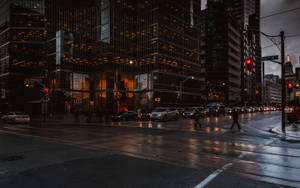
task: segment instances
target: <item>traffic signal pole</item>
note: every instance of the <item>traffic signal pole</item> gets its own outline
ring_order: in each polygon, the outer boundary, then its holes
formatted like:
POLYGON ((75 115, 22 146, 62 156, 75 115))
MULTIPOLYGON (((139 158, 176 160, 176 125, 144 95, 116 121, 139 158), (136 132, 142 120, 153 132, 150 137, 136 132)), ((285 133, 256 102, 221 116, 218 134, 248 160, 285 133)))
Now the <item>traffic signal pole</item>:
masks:
POLYGON ((285 74, 285 50, 284 35, 284 31, 281 31, 280 35, 281 39, 281 62, 282 78, 282 132, 284 133, 286 132, 285 128, 286 126, 286 122, 285 118, 286 114, 285 115, 286 99, 286 91, 285 74))

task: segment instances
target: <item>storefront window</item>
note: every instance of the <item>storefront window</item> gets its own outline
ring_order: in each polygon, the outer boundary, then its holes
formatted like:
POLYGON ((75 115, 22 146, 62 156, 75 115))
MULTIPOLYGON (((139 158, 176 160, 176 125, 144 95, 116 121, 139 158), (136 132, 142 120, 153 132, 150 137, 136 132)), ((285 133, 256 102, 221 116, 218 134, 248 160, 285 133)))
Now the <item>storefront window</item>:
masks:
POLYGON ((90 88, 89 76, 86 74, 73 73, 69 75, 71 76, 70 83, 71 81, 70 85, 72 90, 88 91, 90 88))

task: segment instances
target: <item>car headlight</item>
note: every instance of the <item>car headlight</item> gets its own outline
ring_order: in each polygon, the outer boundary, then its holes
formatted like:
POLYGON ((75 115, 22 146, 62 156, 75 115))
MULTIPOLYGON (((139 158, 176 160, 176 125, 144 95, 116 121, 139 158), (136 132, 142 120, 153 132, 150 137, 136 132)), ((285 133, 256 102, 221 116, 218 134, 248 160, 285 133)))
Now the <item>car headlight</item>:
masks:
POLYGON ((163 115, 161 114, 157 114, 158 117, 159 115, 159 117, 163 115))
POLYGON ((189 114, 192 116, 195 114, 193 113, 189 114))

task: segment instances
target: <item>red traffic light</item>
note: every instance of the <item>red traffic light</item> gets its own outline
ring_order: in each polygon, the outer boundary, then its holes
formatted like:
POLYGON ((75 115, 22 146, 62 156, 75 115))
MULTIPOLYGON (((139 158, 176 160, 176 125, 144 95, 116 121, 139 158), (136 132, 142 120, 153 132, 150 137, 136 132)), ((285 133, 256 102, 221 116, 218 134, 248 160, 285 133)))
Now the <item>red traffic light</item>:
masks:
POLYGON ((292 83, 288 83, 288 85, 287 85, 289 89, 292 89, 293 88, 293 84, 292 83))
POLYGON ((45 93, 49 93, 49 88, 45 87, 43 89, 44 94, 45 93))
POLYGON ((128 84, 128 80, 124 80, 124 85, 127 85, 128 84))
POLYGON ((245 60, 245 70, 247 73, 248 69, 249 71, 253 71, 253 59, 252 58, 248 58, 246 59, 245 60))
POLYGON ((245 61, 245 62, 247 65, 251 65, 253 63, 253 59, 251 58, 247 58, 245 61))

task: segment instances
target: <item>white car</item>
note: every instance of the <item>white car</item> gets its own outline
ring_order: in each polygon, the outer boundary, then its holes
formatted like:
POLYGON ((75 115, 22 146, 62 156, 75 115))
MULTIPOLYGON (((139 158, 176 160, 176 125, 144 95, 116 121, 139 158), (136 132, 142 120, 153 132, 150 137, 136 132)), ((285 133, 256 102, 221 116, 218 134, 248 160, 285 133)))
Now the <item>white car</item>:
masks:
POLYGON ((10 112, 6 114, 1 117, 2 122, 7 123, 29 123, 30 121, 30 116, 28 114, 21 112, 10 112))
POLYGON ((227 107, 225 109, 225 113, 227 114, 231 114, 233 112, 233 108, 227 107))
POLYGON ((153 110, 155 111, 151 112, 150 117, 151 120, 155 120, 166 121, 173 119, 178 119, 179 117, 179 113, 177 109, 175 108, 165 108, 159 107, 155 109, 153 110))
POLYGON ((253 108, 251 107, 246 107, 246 112, 248 113, 252 113, 253 112, 253 108))

